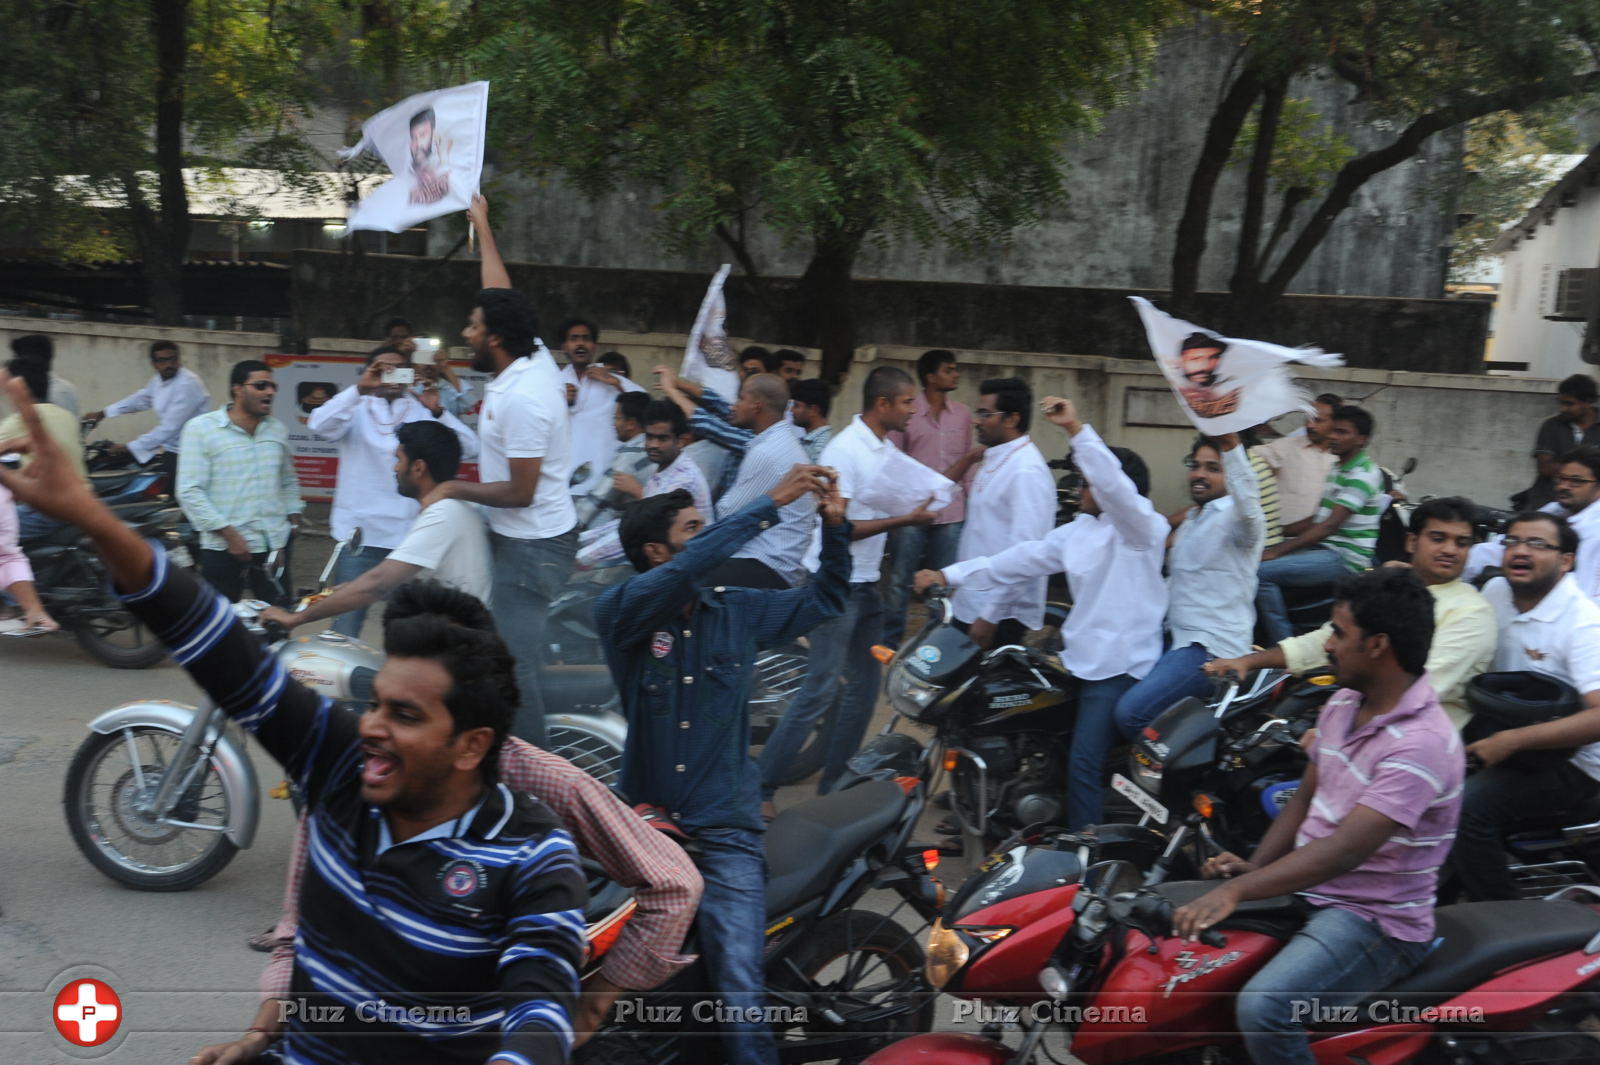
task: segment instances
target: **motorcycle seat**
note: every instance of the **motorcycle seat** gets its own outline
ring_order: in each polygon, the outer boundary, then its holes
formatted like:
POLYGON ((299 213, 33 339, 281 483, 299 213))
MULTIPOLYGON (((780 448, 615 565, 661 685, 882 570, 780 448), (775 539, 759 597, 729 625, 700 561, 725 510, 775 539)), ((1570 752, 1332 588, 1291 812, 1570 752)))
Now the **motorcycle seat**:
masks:
POLYGON ((1547 810, 1516 821, 1508 828, 1509 835, 1540 830, 1557 829, 1600 822, 1600 794, 1586 798, 1573 807, 1547 810))
MULTIPOLYGON (((1281 939, 1288 939, 1303 925, 1309 906, 1297 895, 1284 895, 1240 903, 1229 917, 1218 925, 1220 931, 1234 930, 1259 932, 1281 939)), ((1154 890, 1172 903, 1175 909, 1195 900, 1219 885, 1219 880, 1170 881, 1157 886, 1154 890)))
POLYGON ((28 548, 37 548, 47 546, 53 546, 64 547, 76 545, 83 536, 82 532, 75 526, 69 524, 53 528, 40 535, 27 538, 21 541, 21 546, 28 548))
POLYGON ((114 494, 127 487, 142 471, 136 467, 122 470, 100 471, 90 473, 90 480, 96 495, 102 497, 114 494))
POLYGON ((868 781, 782 811, 767 828, 765 848, 768 867, 767 906, 768 916, 777 916, 805 900, 821 894, 831 882, 838 868, 860 853, 866 845, 885 833, 903 814, 909 798, 899 785, 889 781, 868 781))

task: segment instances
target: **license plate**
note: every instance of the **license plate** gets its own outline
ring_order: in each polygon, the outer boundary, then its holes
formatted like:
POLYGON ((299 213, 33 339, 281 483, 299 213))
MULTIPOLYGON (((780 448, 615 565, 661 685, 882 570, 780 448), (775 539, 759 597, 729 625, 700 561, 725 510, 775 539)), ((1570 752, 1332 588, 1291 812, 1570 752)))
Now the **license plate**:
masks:
POLYGON ((169 563, 180 568, 187 569, 193 568, 194 564, 193 558, 186 546, 179 545, 168 549, 169 563))
POLYGON ((1169 814, 1165 806, 1123 775, 1119 773, 1113 775, 1111 785, 1113 790, 1135 804, 1139 809, 1163 825, 1167 823, 1169 814))

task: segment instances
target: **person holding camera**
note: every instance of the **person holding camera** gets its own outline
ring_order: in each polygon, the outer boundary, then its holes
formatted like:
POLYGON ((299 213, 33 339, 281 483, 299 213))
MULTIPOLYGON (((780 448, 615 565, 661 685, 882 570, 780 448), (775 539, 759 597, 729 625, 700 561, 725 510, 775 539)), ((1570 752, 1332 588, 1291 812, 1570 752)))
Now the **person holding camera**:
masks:
MULTIPOLYGON (((478 436, 444 407, 436 388, 427 388, 418 396, 411 391, 416 376, 409 357, 394 343, 376 349, 356 383, 335 395, 309 415, 306 426, 320 437, 339 444, 339 461, 331 519, 332 534, 336 540, 347 540, 358 527, 361 531, 360 550, 343 552, 332 576, 336 585, 351 582, 382 562, 401 542, 419 514, 418 501, 395 491, 394 466, 399 426, 412 422, 437 421, 458 437, 462 458, 471 459, 478 455, 478 436)), ((363 606, 338 616, 330 627, 346 636, 358 637, 368 609, 363 606)))

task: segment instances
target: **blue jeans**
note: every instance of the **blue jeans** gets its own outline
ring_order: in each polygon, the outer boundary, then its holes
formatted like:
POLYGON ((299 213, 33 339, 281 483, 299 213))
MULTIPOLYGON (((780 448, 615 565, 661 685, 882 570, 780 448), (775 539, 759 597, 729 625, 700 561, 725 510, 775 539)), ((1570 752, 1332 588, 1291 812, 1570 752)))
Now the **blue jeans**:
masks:
POLYGON ((784 769, 799 754, 819 718, 832 710, 831 723, 823 738, 825 757, 818 792, 826 795, 846 769, 846 763, 860 748, 876 702, 881 668, 870 652, 881 635, 883 612, 876 582, 851 583, 842 615, 819 624, 810 634, 806 680, 764 746, 759 762, 764 800, 772 798, 784 769))
POLYGON ((489 533, 494 565, 493 608, 496 627, 514 658, 521 701, 512 730, 517 737, 542 748, 547 742, 541 686, 541 668, 546 649, 546 617, 550 605, 572 573, 577 545, 576 530, 555 537, 529 540, 509 538, 493 532, 489 533))
POLYGON ((15 507, 18 521, 18 542, 23 543, 45 535, 61 527, 62 523, 39 512, 28 504, 17 503, 15 507))
POLYGON ((1212 657, 1201 644, 1192 643, 1183 647, 1170 649, 1159 659, 1148 674, 1125 692, 1117 702, 1114 713, 1117 730, 1123 740, 1130 739, 1163 712, 1177 702, 1188 697, 1206 695, 1210 689, 1210 683, 1201 668, 1212 657))
POLYGON ((1332 583, 1352 572, 1333 549, 1325 546, 1314 546, 1261 563, 1258 572, 1258 589, 1256 597, 1256 610, 1268 644, 1276 645, 1294 634, 1288 618, 1288 612, 1282 588, 1332 583))
POLYGON ((1376 924, 1348 910, 1326 907, 1319 909, 1304 926, 1241 990, 1236 1008, 1237 1023, 1251 1060, 1258 1065, 1315 1065, 1305 1030, 1316 1010, 1352 1006, 1391 985, 1416 969, 1433 945, 1428 942, 1410 942, 1387 937, 1376 924))
MULTIPOLYGON (((373 568, 389 556, 390 549, 375 547, 363 547, 354 552, 347 551, 342 554, 335 566, 332 577, 336 586, 355 579, 373 568)), ((369 607, 362 607, 337 616, 330 627, 335 631, 351 638, 359 638, 369 607)))
POLYGON ((897 649, 904 637, 910 589, 916 571, 923 568, 940 570, 956 562, 963 521, 944 524, 901 526, 889 532, 888 550, 891 557, 890 578, 884 605, 883 643, 897 649))
MULTIPOLYGON (((692 833, 700 851, 695 859, 705 884, 697 917, 699 945, 711 988, 721 1006, 739 1010, 759 1009, 765 1004, 764 935, 766 924, 765 855, 761 833, 749 829, 707 828, 692 833)), ((761 1022, 725 1021, 720 1026, 726 1060, 732 1065, 777 1065, 777 1046, 771 1027, 761 1022)))
POLYGON ((1082 682, 1079 690, 1077 714, 1069 757, 1067 788, 1067 828, 1076 829, 1101 822, 1103 814, 1104 787, 1102 776, 1106 756, 1118 737, 1115 713, 1119 698, 1136 683, 1130 675, 1124 674, 1100 680, 1082 682))

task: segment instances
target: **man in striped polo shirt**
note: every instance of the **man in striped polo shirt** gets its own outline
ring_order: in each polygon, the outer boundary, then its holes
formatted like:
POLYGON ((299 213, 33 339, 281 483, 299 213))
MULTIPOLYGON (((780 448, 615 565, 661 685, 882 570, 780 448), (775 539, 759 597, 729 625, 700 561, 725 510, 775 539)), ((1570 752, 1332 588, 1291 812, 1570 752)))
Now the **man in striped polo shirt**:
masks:
POLYGON ((1312 910, 1304 926, 1243 988, 1237 1004, 1238 1028, 1255 1065, 1314 1065, 1305 1030, 1308 1007, 1347 1007, 1406 976, 1425 958, 1433 938, 1437 878, 1456 833, 1465 767, 1462 744, 1424 670, 1433 635, 1433 599, 1416 575, 1404 570, 1383 569, 1347 578, 1339 586, 1327 648, 1340 688, 1322 711, 1301 785, 1248 861, 1226 853, 1208 861, 1203 875, 1227 881, 1174 913, 1174 933, 1192 939, 1227 918, 1241 902, 1298 892, 1312 910))
POLYGON ((1371 564, 1378 535, 1382 474, 1365 450, 1373 430, 1373 417, 1361 407, 1341 406, 1335 412, 1325 438, 1336 461, 1325 483, 1321 504, 1313 517, 1284 527, 1285 541, 1263 552, 1256 598, 1257 613, 1269 643, 1278 643, 1293 635, 1282 588, 1330 583, 1349 573, 1362 571, 1371 564))

